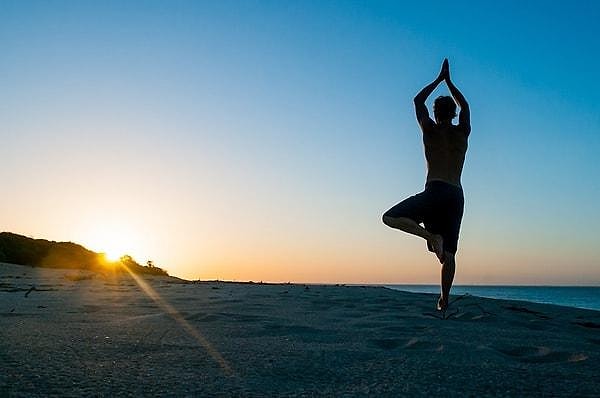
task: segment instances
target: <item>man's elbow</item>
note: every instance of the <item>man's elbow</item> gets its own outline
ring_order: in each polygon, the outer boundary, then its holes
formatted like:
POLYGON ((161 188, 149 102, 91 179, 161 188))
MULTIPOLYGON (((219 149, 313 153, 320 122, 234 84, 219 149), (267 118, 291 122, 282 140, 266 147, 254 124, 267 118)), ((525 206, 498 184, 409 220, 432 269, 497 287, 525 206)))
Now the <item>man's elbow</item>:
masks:
POLYGON ((424 99, 418 96, 413 99, 413 100, 415 107, 418 108, 426 105, 424 99))

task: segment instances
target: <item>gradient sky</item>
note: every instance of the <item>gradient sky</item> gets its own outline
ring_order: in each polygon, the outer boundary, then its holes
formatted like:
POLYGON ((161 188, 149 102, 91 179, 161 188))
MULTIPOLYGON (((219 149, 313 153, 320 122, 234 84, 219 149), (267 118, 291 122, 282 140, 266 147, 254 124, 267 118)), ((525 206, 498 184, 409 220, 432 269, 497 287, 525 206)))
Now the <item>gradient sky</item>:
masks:
MULTIPOLYGON (((114 1, 5 1, 0 2, 0 82, 1 160, 0 229, 40 238, 75 241, 97 251, 125 251, 141 262, 151 259, 174 275, 186 278, 311 282, 377 283, 438 283, 439 266, 423 241, 382 225, 381 214, 395 203, 423 189, 425 168, 420 132, 414 117, 412 97, 437 75, 443 57, 449 57, 453 80, 471 102, 472 131, 463 177, 466 202, 455 283, 599 284, 600 122, 600 6, 598 2, 405 2, 253 1, 114 1)), ((432 96, 447 92, 445 85, 432 96)))

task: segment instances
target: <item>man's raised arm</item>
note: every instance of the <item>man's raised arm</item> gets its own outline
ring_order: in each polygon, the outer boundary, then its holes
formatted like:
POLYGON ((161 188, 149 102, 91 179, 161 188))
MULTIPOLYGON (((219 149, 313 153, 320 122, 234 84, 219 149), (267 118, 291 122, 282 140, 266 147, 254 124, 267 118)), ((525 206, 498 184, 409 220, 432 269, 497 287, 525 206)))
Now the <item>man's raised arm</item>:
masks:
POLYGON ((415 107, 416 117, 422 128, 427 124, 432 124, 433 122, 429 116, 429 113, 425 103, 426 100, 440 83, 445 79, 448 73, 448 62, 445 58, 441 70, 437 78, 431 83, 426 86, 415 96, 414 101, 415 107))
POLYGON ((470 111, 469 106, 465 98, 455 85, 451 82, 449 70, 445 78, 446 83, 452 96, 457 103, 460 108, 459 117, 459 127, 465 129, 466 133, 469 134, 471 130, 470 121, 470 111))

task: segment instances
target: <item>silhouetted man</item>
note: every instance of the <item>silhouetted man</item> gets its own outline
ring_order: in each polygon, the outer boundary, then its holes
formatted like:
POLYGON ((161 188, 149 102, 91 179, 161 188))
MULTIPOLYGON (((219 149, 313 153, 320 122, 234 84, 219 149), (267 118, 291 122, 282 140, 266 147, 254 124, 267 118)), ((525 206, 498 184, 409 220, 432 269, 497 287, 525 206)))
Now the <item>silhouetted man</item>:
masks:
POLYGON ((430 251, 434 252, 442 265, 441 272, 441 295, 438 301, 438 310, 446 311, 455 271, 455 257, 464 205, 464 199, 461 184, 461 175, 467 148, 467 143, 471 128, 469 106, 464 97, 451 81, 447 59, 445 59, 438 77, 430 84, 421 90, 414 99, 416 116, 423 133, 423 140, 427 165, 427 179, 424 191, 401 202, 390 209, 383 216, 383 222, 390 227, 424 238, 430 251), (434 103, 435 123, 430 117, 424 101, 442 81, 445 81, 454 100, 448 96, 439 96, 434 103), (460 108, 458 125, 453 125, 452 121, 456 114, 455 99, 460 108))

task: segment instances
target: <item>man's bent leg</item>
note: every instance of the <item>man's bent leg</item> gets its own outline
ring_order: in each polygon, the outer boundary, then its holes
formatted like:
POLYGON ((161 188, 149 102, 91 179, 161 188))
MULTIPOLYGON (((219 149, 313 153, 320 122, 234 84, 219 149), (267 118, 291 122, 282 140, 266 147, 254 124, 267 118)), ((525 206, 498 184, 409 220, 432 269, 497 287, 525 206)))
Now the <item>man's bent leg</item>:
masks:
POLYGON ((440 298, 438 302, 438 310, 445 311, 448 305, 449 296, 455 273, 455 255, 449 252, 445 252, 445 260, 442 265, 441 272, 441 294, 440 298))
POLYGON ((392 217, 385 215, 383 217, 383 222, 390 227, 398 229, 425 239, 431 246, 438 259, 442 262, 444 257, 443 250, 443 239, 441 235, 433 234, 428 231, 412 219, 407 217, 392 217))

